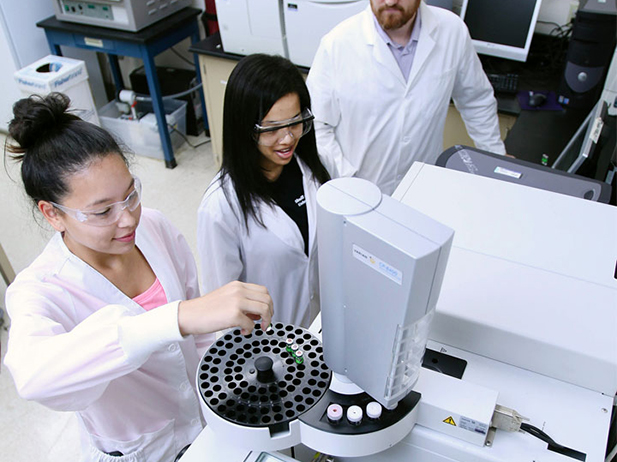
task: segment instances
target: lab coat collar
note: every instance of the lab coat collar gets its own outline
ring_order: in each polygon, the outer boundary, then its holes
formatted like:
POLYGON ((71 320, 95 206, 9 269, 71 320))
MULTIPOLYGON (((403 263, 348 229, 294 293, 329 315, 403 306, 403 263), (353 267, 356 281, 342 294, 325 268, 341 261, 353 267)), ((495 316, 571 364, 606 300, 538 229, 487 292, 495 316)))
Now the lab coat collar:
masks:
MULTIPOLYGON (((106 300, 108 304, 117 304, 125 306, 136 314, 143 312, 142 308, 121 291, 110 281, 98 271, 69 250, 62 237, 61 233, 56 233, 51 240, 49 245, 55 247, 58 252, 63 256, 60 259, 62 267, 61 270, 64 275, 63 279, 71 281, 79 281, 83 287, 89 287, 94 292, 93 296, 106 300)), ((57 284, 62 286, 63 282, 58 280, 57 284)))
MULTIPOLYGON (((83 286, 95 290, 100 294, 106 294, 100 298, 107 299, 109 304, 119 304, 126 307, 136 314, 143 313, 143 308, 121 291, 101 273, 70 251, 63 240, 61 233, 56 233, 48 244, 54 247, 62 256, 59 260, 68 280, 82 281, 83 286)), ((155 274, 163 274, 165 264, 154 247, 155 244, 151 236, 146 235, 141 222, 136 229, 136 245, 148 262, 155 274)), ((166 286, 167 282, 165 278, 161 278, 160 281, 167 296, 171 293, 171 288, 166 286)), ((142 221, 145 209, 142 207, 142 221)))
POLYGON ((406 81, 394 57, 386 44, 381 38, 378 33, 374 21, 374 16, 370 4, 365 8, 362 24, 363 36, 367 38, 367 45, 372 46, 375 60, 382 65, 395 76, 401 85, 409 89, 430 55, 435 45, 433 34, 438 25, 437 21, 434 14, 424 2, 420 2, 420 9, 419 13, 422 20, 422 25, 414 59, 408 80, 406 81))
POLYGON ((373 48, 373 55, 376 62, 381 65, 397 79, 401 85, 406 86, 406 81, 392 53, 385 42, 381 38, 378 33, 374 20, 374 16, 369 2, 369 4, 362 14, 364 14, 361 26, 363 30, 362 36, 367 38, 367 44, 373 48))
POLYGON ((422 18, 422 28, 421 28, 415 55, 407 83, 409 89, 417 77, 428 58, 431 54, 436 44, 434 37, 434 33, 439 24, 432 10, 422 1, 420 4, 420 14, 422 18))

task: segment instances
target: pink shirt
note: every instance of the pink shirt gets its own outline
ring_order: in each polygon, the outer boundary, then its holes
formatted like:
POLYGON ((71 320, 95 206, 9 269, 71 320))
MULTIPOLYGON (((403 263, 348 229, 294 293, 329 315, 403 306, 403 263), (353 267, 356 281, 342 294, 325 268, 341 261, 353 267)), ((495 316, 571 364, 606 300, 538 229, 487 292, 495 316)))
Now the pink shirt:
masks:
POLYGON ((163 288, 158 278, 157 277, 151 287, 141 294, 133 298, 133 302, 134 301, 147 311, 160 306, 167 304, 167 298, 163 288))

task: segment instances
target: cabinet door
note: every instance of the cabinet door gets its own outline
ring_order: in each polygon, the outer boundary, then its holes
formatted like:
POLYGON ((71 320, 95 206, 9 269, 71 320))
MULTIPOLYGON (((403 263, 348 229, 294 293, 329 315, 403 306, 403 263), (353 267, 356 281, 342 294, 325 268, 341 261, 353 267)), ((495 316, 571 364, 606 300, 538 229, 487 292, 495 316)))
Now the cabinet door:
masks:
MULTIPOLYGON (((450 104, 445 124, 443 146, 443 151, 455 145, 464 145, 474 147, 474 143, 467 133, 466 128, 460 114, 454 105, 450 104)), ((506 114, 498 113, 499 124, 500 128, 501 139, 504 141, 508 133, 516 121, 516 116, 506 114)))
POLYGON ((220 167, 222 160, 222 145, 223 111, 224 95, 227 81, 232 71, 237 63, 237 61, 204 55, 199 56, 201 74, 203 85, 205 102, 214 159, 216 165, 220 167))

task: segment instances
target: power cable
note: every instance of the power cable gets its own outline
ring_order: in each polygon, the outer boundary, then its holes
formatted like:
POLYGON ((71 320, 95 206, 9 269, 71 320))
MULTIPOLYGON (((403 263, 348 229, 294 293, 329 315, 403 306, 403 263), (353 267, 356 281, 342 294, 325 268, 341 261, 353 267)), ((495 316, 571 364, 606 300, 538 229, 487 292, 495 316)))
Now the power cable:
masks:
POLYGON ((183 133, 170 124, 167 124, 169 129, 176 132, 177 133, 182 137, 189 146, 193 148, 197 148, 210 142, 211 142, 211 139, 209 139, 205 140, 200 143, 193 145, 183 133))
POLYGON ((195 68, 195 64, 187 58, 183 56, 176 50, 172 47, 169 49, 177 56, 185 62, 191 65, 194 70, 195 68))
POLYGON ((523 422, 521 425, 520 429, 525 432, 547 443, 548 445, 548 449, 557 453, 568 456, 576 460, 582 461, 586 461, 586 454, 562 445, 554 441, 550 436, 540 429, 530 424, 523 422))

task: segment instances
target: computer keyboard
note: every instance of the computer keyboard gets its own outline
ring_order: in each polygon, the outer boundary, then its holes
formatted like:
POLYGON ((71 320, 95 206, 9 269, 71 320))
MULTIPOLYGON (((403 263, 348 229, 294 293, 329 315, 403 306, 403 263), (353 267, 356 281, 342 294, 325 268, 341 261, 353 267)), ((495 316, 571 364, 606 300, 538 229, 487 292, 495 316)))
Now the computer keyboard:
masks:
POLYGON ((487 75, 490 82, 494 89, 495 93, 517 94, 518 86, 518 74, 508 73, 510 74, 496 74, 492 73, 487 75))

